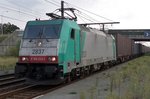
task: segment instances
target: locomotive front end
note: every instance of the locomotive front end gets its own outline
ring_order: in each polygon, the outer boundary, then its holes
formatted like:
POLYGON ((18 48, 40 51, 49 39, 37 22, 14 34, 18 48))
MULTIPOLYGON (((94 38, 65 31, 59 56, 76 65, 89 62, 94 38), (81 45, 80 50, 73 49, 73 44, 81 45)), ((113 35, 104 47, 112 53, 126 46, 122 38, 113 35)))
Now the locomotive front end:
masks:
POLYGON ((16 63, 15 71, 16 77, 23 77, 27 78, 27 82, 31 83, 46 84, 55 84, 62 81, 60 81, 63 75, 62 74, 63 68, 58 65, 58 46, 59 38, 61 30, 61 26, 62 22, 61 20, 48 20, 46 21, 29 21, 26 26, 23 37, 21 43, 19 53, 19 57, 17 65, 16 63))

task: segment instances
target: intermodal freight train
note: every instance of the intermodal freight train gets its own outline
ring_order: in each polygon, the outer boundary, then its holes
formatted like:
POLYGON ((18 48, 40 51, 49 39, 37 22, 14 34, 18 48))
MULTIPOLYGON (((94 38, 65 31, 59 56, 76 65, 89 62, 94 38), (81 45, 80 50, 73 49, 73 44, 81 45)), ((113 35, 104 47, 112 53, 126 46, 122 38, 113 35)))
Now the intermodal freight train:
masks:
POLYGON ((132 40, 129 39, 118 34, 114 34, 112 35, 96 29, 86 27, 85 25, 80 25, 76 23, 76 21, 68 19, 62 19, 58 19, 46 20, 41 20, 29 21, 26 26, 21 43, 19 53, 19 58, 16 64, 15 69, 15 74, 18 78, 22 76, 26 77, 28 83, 35 84, 46 85, 44 84, 54 85, 59 84, 66 81, 69 81, 78 77, 87 75, 93 72, 120 62, 125 61, 129 59, 133 56, 138 55, 142 53, 142 49, 138 50, 137 44, 136 47, 132 40), (132 49, 134 45, 134 50, 132 49))
POLYGON ((142 53, 142 51, 138 51, 137 46, 133 51, 133 41, 129 39, 118 34, 112 35, 103 32, 96 29, 88 28, 84 26, 78 24, 74 21, 66 19, 54 19, 56 20, 51 20, 39 21, 41 20, 33 21, 29 21, 26 26, 21 43, 19 54, 19 59, 17 63, 15 68, 15 72, 17 76, 25 76, 30 83, 47 84, 57 84, 66 80, 67 79, 71 79, 82 75, 86 75, 91 72, 103 68, 109 64, 113 64, 120 61, 121 62, 129 59, 133 56, 133 52, 138 55, 142 53))
POLYGON ((65 80, 68 79, 85 74, 97 69, 100 69, 101 65, 102 64, 106 62, 115 61, 116 59, 116 47, 115 38, 111 35, 105 33, 101 31, 94 29, 87 28, 79 25, 74 21, 66 19, 55 19, 57 20, 35 21, 29 21, 26 26, 22 40, 19 52, 19 60, 17 64, 16 65, 15 72, 17 76, 23 76, 27 77, 28 81, 32 82, 34 83, 38 81, 39 84, 46 84, 44 83, 52 84, 56 84, 65 80))

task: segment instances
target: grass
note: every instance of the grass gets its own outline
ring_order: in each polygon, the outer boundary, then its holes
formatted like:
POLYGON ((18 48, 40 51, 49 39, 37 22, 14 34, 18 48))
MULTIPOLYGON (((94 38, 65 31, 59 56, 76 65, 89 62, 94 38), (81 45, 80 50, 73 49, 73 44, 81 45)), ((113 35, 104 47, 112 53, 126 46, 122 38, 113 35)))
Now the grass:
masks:
POLYGON ((107 97, 107 99, 149 99, 150 97, 150 93, 149 95, 150 89, 150 58, 149 54, 148 54, 144 56, 133 60, 133 61, 128 62, 126 66, 125 66, 120 70, 115 72, 110 78, 111 87, 110 89, 110 93, 107 97), (113 97, 115 98, 112 98, 113 97))
POLYGON ((6 55, 5 56, 18 57, 19 55, 19 53, 20 41, 15 45, 17 46, 8 47, 10 48, 6 51, 6 55))
POLYGON ((146 54, 146 55, 135 59, 128 62, 124 64, 122 64, 122 66, 114 71, 106 73, 103 78, 100 77, 96 78, 95 84, 90 86, 90 88, 79 91, 80 99, 100 99, 102 96, 102 99, 150 99, 150 61, 150 54, 146 54), (106 84, 99 83, 103 80, 107 80, 106 84))
POLYGON ((0 57, 0 71, 1 71, 7 70, 14 69, 15 65, 17 61, 17 57, 0 57))

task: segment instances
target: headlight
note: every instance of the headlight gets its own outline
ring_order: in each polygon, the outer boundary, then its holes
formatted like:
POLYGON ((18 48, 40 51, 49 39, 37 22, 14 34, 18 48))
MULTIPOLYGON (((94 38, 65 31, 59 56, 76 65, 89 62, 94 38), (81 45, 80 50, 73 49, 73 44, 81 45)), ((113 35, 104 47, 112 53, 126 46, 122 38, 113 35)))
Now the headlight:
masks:
POLYGON ((55 56, 49 56, 48 59, 50 62, 57 62, 57 57, 55 56))
POLYGON ((53 62, 56 61, 56 57, 52 57, 52 60, 53 62))
POLYGON ((24 57, 22 57, 22 61, 25 61, 27 59, 24 57))
POLYGON ((28 61, 29 60, 28 57, 21 57, 21 61, 24 62, 28 61))

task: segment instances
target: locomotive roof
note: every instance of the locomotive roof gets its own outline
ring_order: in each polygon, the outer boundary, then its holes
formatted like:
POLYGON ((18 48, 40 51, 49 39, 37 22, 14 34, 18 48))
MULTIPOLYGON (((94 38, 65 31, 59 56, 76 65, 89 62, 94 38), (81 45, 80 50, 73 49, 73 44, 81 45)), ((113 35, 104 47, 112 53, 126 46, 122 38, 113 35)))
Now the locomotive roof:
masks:
POLYGON ((89 32, 93 33, 104 36, 107 36, 107 34, 102 31, 101 31, 97 29, 86 27, 82 25, 79 25, 82 32, 83 31, 89 32))
POLYGON ((62 24, 63 20, 62 19, 58 19, 56 20, 40 20, 28 21, 28 23, 26 24, 31 25, 37 25, 46 24, 44 25, 53 24, 62 24))

